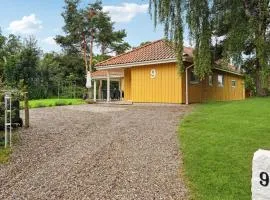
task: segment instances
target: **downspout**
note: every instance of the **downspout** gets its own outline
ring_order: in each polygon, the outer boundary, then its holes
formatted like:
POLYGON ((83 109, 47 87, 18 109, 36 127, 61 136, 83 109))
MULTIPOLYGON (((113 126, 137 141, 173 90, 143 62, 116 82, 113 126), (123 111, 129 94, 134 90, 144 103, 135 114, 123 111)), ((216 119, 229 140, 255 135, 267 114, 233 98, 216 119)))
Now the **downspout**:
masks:
POLYGON ((189 91, 188 82, 188 69, 194 66, 194 64, 189 65, 188 68, 187 66, 185 70, 186 74, 186 102, 185 100, 187 106, 189 103, 189 94, 188 89, 189 91))

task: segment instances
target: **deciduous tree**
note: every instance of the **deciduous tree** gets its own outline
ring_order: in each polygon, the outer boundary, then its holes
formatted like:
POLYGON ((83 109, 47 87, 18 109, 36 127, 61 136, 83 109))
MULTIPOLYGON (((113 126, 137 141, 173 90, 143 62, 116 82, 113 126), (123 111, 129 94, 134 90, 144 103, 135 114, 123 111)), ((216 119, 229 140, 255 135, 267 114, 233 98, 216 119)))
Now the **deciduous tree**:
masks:
POLYGON ((211 65, 215 60, 215 55, 222 55, 222 59, 232 59, 238 65, 243 64, 244 58, 248 56, 253 59, 255 68, 256 86, 257 95, 265 95, 266 80, 269 75, 269 61, 270 53, 269 48, 270 44, 269 29, 270 19, 269 4, 269 0, 180 0, 150 0, 150 11, 154 19, 156 25, 158 23, 164 24, 165 34, 169 40, 173 43, 176 52, 178 56, 179 66, 183 69, 181 60, 183 49, 183 33, 186 26, 190 33, 191 40, 194 44, 195 50, 194 54, 195 72, 202 80, 211 70, 211 65), (223 38, 222 45, 222 52, 216 53, 213 47, 213 37, 223 38))

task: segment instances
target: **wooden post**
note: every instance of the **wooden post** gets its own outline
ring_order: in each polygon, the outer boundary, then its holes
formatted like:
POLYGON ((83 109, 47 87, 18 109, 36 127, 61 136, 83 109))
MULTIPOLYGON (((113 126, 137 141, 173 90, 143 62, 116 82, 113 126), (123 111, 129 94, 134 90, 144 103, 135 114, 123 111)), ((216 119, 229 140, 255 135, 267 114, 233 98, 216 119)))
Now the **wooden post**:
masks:
POLYGON ((96 80, 94 80, 94 102, 96 102, 96 80))
POLYGON ((25 127, 28 128, 29 126, 29 107, 28 96, 28 92, 25 92, 24 95, 24 101, 25 115, 25 127))
POLYGON ((107 72, 107 102, 110 102, 110 75, 108 69, 107 72))
POLYGON ((186 95, 185 93, 186 97, 185 104, 188 105, 189 103, 189 87, 188 83, 189 85, 188 69, 194 66, 194 64, 189 65, 188 68, 187 66, 185 70, 186 74, 185 76, 187 77, 185 77, 186 81, 185 79, 186 85, 185 84, 186 87, 186 92, 185 90, 186 95))
POLYGON ((103 98, 102 95, 102 80, 99 80, 99 84, 98 93, 98 99, 102 99, 103 98))
POLYGON ((188 89, 189 91, 188 82, 188 68, 186 68, 186 97, 185 104, 188 105, 189 103, 189 92, 188 89))
POLYGON ((119 100, 122 101, 122 95, 121 82, 121 77, 119 80, 119 96, 120 94, 119 100))
POLYGON ((243 90, 243 98, 241 99, 245 99, 246 95, 245 92, 246 94, 245 89, 245 82, 243 80, 242 84, 243 90))

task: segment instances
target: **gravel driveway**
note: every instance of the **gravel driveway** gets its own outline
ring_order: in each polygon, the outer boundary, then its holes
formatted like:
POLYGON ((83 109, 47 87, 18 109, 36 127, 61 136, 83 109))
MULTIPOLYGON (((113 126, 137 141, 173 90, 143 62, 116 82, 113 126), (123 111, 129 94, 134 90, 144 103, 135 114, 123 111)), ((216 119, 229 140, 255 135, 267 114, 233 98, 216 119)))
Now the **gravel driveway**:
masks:
POLYGON ((187 199, 187 191, 180 175, 180 157, 178 149, 177 128, 180 119, 188 111, 189 107, 178 105, 164 106, 144 105, 114 106, 101 105, 82 105, 74 106, 34 109, 30 110, 31 122, 31 128, 20 130, 21 140, 14 149, 10 164, 0 166, 0 199, 133 199, 187 199))

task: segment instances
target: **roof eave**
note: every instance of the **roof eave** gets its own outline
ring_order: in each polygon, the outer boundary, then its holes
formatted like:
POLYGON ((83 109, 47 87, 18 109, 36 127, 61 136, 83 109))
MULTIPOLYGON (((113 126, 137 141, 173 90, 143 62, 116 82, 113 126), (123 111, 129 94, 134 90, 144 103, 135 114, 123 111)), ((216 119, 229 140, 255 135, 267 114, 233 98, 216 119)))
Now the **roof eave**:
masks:
POLYGON ((243 74, 236 72, 235 72, 228 70, 216 67, 214 67, 214 69, 222 71, 233 74, 241 76, 245 76, 243 74))
POLYGON ((97 66, 97 70, 111 69, 120 68, 127 68, 139 66, 150 65, 158 64, 171 63, 176 62, 176 59, 174 58, 168 58, 170 59, 155 60, 139 62, 129 63, 121 64, 109 65, 101 66, 97 66))
MULTIPOLYGON (((95 76, 91 78, 94 80, 103 80, 107 79, 107 76, 95 76)), ((124 78, 124 75, 109 75, 110 79, 115 79, 124 78)))

